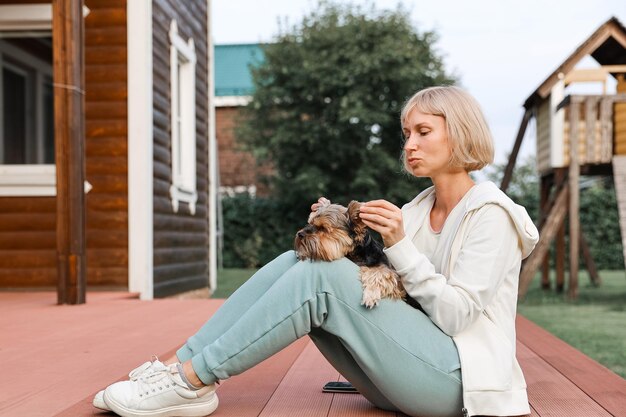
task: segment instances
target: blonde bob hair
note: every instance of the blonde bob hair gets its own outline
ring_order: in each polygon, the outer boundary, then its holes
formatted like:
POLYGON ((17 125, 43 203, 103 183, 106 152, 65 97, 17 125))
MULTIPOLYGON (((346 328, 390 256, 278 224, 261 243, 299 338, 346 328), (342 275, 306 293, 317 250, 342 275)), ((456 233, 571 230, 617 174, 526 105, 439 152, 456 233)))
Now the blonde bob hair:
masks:
MULTIPOLYGON (((444 117, 451 154, 450 163, 451 167, 462 168, 468 172, 481 169, 494 161, 494 154, 493 138, 479 104, 472 96, 463 89, 453 86, 437 86, 421 90, 414 94, 404 105, 401 112, 401 122, 404 127, 410 113, 414 108, 423 113, 444 117)), ((404 150, 402 156, 404 168, 410 174, 411 170, 407 162, 404 150)))

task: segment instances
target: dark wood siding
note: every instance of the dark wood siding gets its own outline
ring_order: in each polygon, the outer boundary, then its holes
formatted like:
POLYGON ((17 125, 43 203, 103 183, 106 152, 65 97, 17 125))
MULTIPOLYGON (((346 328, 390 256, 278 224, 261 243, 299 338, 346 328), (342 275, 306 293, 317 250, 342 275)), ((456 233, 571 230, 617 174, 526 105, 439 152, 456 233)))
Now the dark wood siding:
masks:
POLYGON ((154 125, 154 296, 158 297, 207 286, 208 282, 208 209, 207 205, 208 183, 208 113, 207 82, 208 77, 207 56, 207 12, 205 0, 154 0, 153 5, 154 125), (173 211, 169 191, 172 181, 171 155, 170 70, 170 52, 169 29, 172 20, 176 20, 180 36, 184 39, 194 38, 196 60, 196 166, 198 199, 195 214, 191 215, 186 203, 181 203, 177 214, 173 211))
MULTIPOLYGON (((85 0, 90 12, 85 19, 85 100, 86 168, 87 180, 94 188, 86 195, 87 270, 87 284, 94 285, 128 286, 128 261, 127 168, 126 0, 85 0)), ((56 287, 56 197, 0 197, 0 287, 56 287)))

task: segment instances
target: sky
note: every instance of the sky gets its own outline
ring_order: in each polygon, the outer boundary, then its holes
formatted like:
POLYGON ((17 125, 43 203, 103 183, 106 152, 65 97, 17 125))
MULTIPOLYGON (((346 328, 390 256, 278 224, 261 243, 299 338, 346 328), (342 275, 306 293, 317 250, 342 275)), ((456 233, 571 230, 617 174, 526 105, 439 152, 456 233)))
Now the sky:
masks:
MULTIPOLYGON (((444 59, 446 69, 453 72, 460 81, 460 85, 466 89, 478 100, 482 107, 495 139, 496 163, 505 163, 512 148, 523 114, 522 104, 548 76, 583 42, 601 25, 614 15, 626 25, 626 0, 526 0, 522 1, 504 0, 439 0, 435 1, 413 0, 378 0, 371 2, 364 0, 354 0, 346 3, 359 4, 374 4, 377 9, 395 9, 398 4, 402 4, 415 28, 420 32, 434 30, 440 38, 434 47, 444 59)), ((318 4, 311 0, 214 0, 211 5, 214 44, 271 42, 278 33, 280 21, 286 21, 291 25, 296 24, 318 4)), ((534 122, 526 132, 518 161, 534 154, 535 149, 534 122)), ((590 56, 579 64, 579 68, 591 68, 598 65, 590 56)), ((599 85, 587 85, 576 92, 599 92, 599 85)))

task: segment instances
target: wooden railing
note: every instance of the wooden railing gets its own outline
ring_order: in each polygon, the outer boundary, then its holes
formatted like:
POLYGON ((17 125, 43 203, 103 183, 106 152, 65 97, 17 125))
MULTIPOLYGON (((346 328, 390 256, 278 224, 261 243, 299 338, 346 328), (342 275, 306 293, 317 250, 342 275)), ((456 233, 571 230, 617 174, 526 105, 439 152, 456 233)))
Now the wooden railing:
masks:
POLYGON ((557 110, 561 109, 565 110, 564 148, 565 165, 569 165, 570 152, 568 148, 571 146, 570 136, 572 131, 578 137, 578 165, 610 163, 614 154, 613 147, 614 140, 613 127, 614 103, 626 103, 626 94, 617 94, 613 95, 569 95, 557 106, 557 110))

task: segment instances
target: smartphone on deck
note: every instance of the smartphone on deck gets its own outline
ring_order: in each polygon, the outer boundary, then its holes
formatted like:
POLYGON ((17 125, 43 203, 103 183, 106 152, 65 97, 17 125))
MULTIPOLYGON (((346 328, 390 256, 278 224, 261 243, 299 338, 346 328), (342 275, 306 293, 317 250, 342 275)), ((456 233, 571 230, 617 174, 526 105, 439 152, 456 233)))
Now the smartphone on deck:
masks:
POLYGON ((355 387, 349 382, 332 381, 325 384, 322 389, 323 392, 334 393, 358 393, 355 387))

